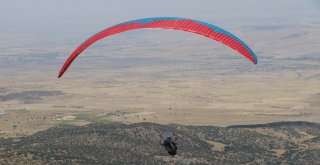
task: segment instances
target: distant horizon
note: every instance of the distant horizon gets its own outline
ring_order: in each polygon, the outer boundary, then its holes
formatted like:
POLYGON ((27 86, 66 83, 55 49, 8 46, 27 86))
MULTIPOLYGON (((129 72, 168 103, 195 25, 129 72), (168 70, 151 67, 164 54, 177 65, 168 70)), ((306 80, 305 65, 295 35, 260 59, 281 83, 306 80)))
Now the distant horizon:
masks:
POLYGON ((125 0, 110 2, 100 0, 94 1, 80 1, 73 0, 65 1, 61 0, 51 1, 32 0, 25 2, 14 0, 4 0, 0 2, 0 21, 3 22, 0 32, 3 30, 8 30, 12 32, 10 28, 14 29, 18 32, 22 30, 46 30, 63 29, 67 30, 69 26, 74 26, 74 25, 97 28, 117 23, 134 19, 159 16, 171 16, 196 19, 221 23, 223 25, 229 24, 224 21, 234 21, 241 22, 271 20, 295 21, 299 24, 299 20, 303 21, 303 17, 320 16, 320 8, 317 4, 318 1, 314 0, 300 1, 302 0, 290 0, 278 1, 276 0, 266 1, 244 0, 240 2, 232 1, 218 1, 206 0, 199 2, 187 2, 179 0, 173 1, 166 0, 160 2, 143 0, 135 1, 125 0))

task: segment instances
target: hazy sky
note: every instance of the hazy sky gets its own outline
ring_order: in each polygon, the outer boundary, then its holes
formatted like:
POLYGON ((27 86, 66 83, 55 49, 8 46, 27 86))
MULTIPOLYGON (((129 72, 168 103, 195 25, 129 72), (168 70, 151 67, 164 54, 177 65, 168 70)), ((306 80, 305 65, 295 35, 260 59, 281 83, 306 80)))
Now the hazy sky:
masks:
POLYGON ((231 21, 261 21, 271 19, 286 20, 298 19, 301 21, 305 17, 315 17, 320 16, 320 5, 317 0, 270 0, 266 1, 258 0, 227 0, 223 1, 219 0, 200 0, 196 1, 176 0, 119 0, 115 1, 97 0, 55 0, 51 1, 45 0, 29 0, 25 1, 17 0, 0 0, 0 30, 9 31, 16 31, 25 30, 36 31, 39 29, 64 29, 71 30, 80 25, 84 28, 95 28, 100 29, 103 27, 123 21, 144 17, 163 16, 173 16, 200 19, 206 21, 211 21, 220 22, 224 25, 231 21))

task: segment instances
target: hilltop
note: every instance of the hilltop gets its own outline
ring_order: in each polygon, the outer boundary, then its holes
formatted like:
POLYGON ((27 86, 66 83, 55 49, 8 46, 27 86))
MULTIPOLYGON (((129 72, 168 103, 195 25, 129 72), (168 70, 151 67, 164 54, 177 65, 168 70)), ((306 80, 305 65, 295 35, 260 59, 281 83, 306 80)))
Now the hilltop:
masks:
POLYGON ((57 126, 34 134, 29 136, 3 139, 0 140, 0 164, 49 164, 47 163, 56 164, 120 164, 166 164, 168 163, 177 164, 278 164, 282 163, 289 164, 316 164, 320 162, 320 124, 305 122, 282 122, 267 124, 223 127, 205 126, 162 125, 151 123, 122 124, 118 123, 102 124, 95 123, 83 126, 75 126, 66 124, 57 126), (159 135, 168 130, 174 132, 178 140, 178 155, 172 158, 167 154, 163 148, 159 146, 159 135))

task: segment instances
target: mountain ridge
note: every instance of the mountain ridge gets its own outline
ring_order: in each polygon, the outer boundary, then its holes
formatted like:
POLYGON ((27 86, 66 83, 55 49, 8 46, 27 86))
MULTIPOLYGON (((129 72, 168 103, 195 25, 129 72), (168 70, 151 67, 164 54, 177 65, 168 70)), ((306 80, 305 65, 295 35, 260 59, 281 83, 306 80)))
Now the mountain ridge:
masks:
POLYGON ((320 124, 307 122, 284 122, 256 125, 252 128, 247 128, 236 126, 226 127, 204 126, 164 125, 146 122, 131 124, 112 123, 108 124, 94 123, 85 126, 61 125, 25 137, 2 139, 0 141, 0 164, 114 164, 279 164, 283 163, 288 164, 316 164, 320 162, 320 146, 319 142, 320 134, 320 124), (167 131, 172 132, 177 139, 178 147, 178 155, 175 157, 170 157, 159 143, 160 138, 159 135, 163 135, 167 131))

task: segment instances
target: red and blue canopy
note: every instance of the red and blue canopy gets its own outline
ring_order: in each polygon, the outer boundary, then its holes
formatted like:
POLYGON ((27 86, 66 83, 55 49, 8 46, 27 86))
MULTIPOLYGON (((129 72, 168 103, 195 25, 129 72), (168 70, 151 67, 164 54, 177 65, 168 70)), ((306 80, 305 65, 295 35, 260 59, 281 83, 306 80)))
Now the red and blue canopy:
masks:
POLYGON ((232 48, 237 51, 255 64, 257 64, 257 58, 254 53, 244 42, 234 35, 227 31, 223 29, 208 23, 196 20, 182 18, 172 17, 154 17, 152 18, 147 18, 134 20, 118 24, 108 28, 94 35, 81 44, 69 57, 65 62, 59 73, 58 77, 61 77, 71 64, 76 57, 83 51, 88 47, 95 42, 108 36, 127 31, 132 30, 144 28, 153 28, 172 29, 185 31, 198 34, 212 39, 220 42, 232 48))

